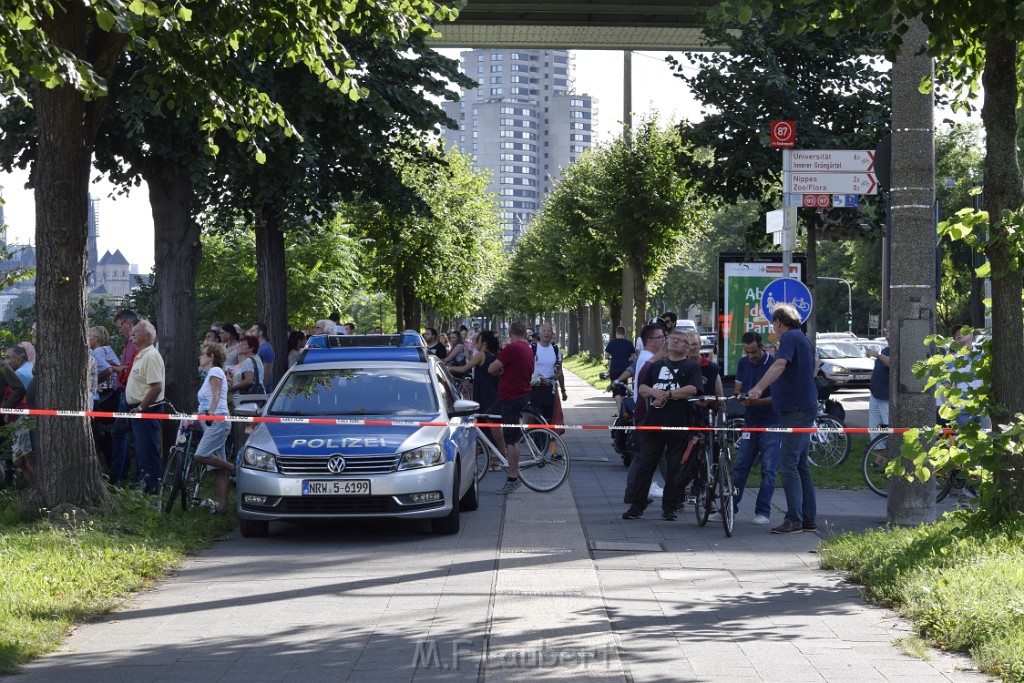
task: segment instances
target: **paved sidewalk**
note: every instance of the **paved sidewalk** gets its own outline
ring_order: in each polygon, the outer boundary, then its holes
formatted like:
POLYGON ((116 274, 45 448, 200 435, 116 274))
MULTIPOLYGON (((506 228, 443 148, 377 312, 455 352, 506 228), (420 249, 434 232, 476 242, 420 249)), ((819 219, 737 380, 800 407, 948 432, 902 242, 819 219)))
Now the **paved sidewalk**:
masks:
MULTIPOLYGON (((892 641, 911 632, 892 612, 863 604, 856 587, 817 567, 817 535, 774 536, 749 522, 754 492, 748 492, 732 538, 726 538, 719 522, 698 529, 690 509, 674 523, 660 521, 652 508, 644 520, 622 521, 625 470, 605 430, 569 430, 565 436, 573 454, 570 484, 548 495, 522 489, 506 499, 494 494, 503 478, 493 473, 483 481, 481 509, 462 515, 463 531, 452 537, 428 536, 427 526, 393 522, 305 526, 273 525, 270 539, 243 539, 236 534, 181 567, 174 577, 137 596, 121 610, 75 630, 62 650, 32 663, 12 682, 266 681, 565 681, 831 681, 984 681, 965 659, 934 652, 931 662, 905 657, 892 641)), ((821 530, 858 530, 884 523, 885 501, 869 492, 818 492, 821 530)), ((600 425, 611 422, 612 399, 568 374, 567 423, 600 425)), ((780 490, 775 505, 785 504, 780 490)))

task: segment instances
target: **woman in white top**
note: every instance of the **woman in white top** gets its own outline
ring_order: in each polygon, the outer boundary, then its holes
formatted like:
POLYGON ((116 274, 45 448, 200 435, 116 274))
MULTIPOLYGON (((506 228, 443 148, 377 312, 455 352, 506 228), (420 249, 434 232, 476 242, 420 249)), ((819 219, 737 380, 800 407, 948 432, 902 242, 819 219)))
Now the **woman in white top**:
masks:
MULTIPOLYGON (((214 421, 206 425, 205 430, 194 454, 195 460, 214 469, 218 496, 218 507, 210 509, 214 514, 228 510, 228 472, 235 472, 235 466, 226 459, 225 443, 230 431, 230 423, 226 421, 214 421)), ((227 396, 228 390, 226 377, 223 368, 226 357, 226 351, 223 344, 207 342, 202 345, 199 362, 206 374, 204 382, 198 393, 199 414, 223 416, 228 416, 227 396)))

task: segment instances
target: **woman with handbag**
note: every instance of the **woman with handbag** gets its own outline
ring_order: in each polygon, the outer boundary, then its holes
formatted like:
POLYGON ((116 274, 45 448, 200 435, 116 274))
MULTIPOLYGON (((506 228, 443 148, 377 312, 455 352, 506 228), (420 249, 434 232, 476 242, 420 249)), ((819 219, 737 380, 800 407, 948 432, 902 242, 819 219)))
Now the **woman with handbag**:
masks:
POLYGON ((247 335, 242 338, 237 347, 240 361, 233 371, 233 384, 229 387, 232 392, 244 394, 262 394, 266 393, 263 383, 263 365, 258 356, 259 342, 257 338, 251 335, 247 335))

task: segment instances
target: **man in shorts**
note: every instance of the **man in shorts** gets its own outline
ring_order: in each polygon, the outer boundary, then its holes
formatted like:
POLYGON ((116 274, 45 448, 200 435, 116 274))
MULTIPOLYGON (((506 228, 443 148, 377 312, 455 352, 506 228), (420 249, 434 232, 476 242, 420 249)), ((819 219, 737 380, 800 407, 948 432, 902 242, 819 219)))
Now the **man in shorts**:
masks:
MULTIPOLYGON (((519 424, 522 410, 529 405, 531 394, 531 379, 534 369, 534 357, 531 347, 526 341, 526 326, 521 322, 517 321, 510 324, 509 329, 510 342, 501 350, 496 360, 492 362, 488 369, 489 374, 500 375, 498 390, 498 403, 502 424, 519 424)), ((519 442, 521 435, 520 429, 516 427, 506 427, 503 431, 506 447, 505 455, 509 466, 508 477, 504 486, 495 493, 506 495, 516 491, 520 485, 519 474, 519 442)))

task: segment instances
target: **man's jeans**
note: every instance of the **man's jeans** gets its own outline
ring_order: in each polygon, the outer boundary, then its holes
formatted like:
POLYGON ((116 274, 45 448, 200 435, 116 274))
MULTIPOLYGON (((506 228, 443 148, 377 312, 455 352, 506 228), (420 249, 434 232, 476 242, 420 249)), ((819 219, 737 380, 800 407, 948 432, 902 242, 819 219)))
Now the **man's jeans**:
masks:
MULTIPOLYGON (((808 459, 811 433, 784 433, 781 439, 779 466, 788 509, 785 516, 785 521, 797 526, 816 523, 816 503, 815 492, 808 459)), ((789 428, 813 427, 817 411, 816 406, 801 410, 787 411, 781 412, 781 426, 789 428)))
MULTIPOLYGON (((116 418, 114 424, 111 437, 112 441, 110 464, 110 484, 119 485, 127 473, 129 438, 132 431, 131 420, 124 418, 116 418)), ((124 391, 119 389, 119 400, 117 412, 128 412, 124 391)))
POLYGON ((776 475, 782 434, 775 432, 746 432, 739 441, 737 458, 733 466, 733 484, 736 491, 734 499, 735 509, 737 510, 743 494, 749 474, 756 461, 760 458, 761 481, 754 508, 755 514, 769 518, 771 513, 771 505, 776 483, 776 475))
POLYGON ((134 438, 139 479, 145 493, 154 493, 158 491, 158 487, 162 472, 161 460, 159 452, 161 421, 153 419, 134 419, 131 426, 134 438))

